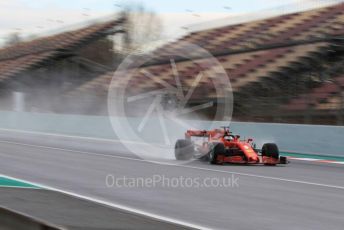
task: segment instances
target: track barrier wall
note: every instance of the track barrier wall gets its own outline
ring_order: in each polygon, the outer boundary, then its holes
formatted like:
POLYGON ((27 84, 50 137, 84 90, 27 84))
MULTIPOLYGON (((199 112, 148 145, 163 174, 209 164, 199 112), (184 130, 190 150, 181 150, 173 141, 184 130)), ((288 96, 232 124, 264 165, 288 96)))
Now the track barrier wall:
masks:
MULTIPOLYGON (((287 124, 257 123, 243 122, 231 122, 230 125, 233 133, 240 134, 242 138, 253 138, 259 148, 263 143, 272 142, 277 143, 279 147, 282 151, 310 154, 344 156, 344 126, 303 125, 287 124)), ((118 138, 112 128, 109 117, 101 116, 70 115, 17 112, 2 111, 0 114, 0 129, 4 130, 9 129, 33 132, 51 133, 56 134, 86 137, 109 139, 113 140, 118 138)), ((211 126, 215 128, 224 125, 229 125, 229 123, 220 121, 211 123, 204 121, 184 121, 190 124, 190 128, 205 129, 211 126)), ((142 133, 152 136, 152 134, 161 135, 161 128, 157 120, 151 119, 150 130, 146 130, 142 133)), ((167 130, 172 133, 177 138, 183 138, 185 129, 181 127, 177 127, 173 124, 166 123, 167 130)), ((142 119, 134 118, 128 118, 130 125, 138 125, 142 119)), ((134 138, 130 141, 141 141, 134 138)), ((125 118, 116 118, 119 119, 127 119, 125 118)))

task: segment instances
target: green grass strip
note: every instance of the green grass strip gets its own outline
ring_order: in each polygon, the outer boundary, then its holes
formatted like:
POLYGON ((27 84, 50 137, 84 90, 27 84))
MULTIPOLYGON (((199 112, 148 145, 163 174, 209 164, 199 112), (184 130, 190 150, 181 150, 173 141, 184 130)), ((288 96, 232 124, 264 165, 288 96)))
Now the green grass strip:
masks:
POLYGON ((26 183, 19 181, 4 177, 0 177, 0 187, 11 187, 28 188, 40 188, 38 187, 28 183, 26 183))

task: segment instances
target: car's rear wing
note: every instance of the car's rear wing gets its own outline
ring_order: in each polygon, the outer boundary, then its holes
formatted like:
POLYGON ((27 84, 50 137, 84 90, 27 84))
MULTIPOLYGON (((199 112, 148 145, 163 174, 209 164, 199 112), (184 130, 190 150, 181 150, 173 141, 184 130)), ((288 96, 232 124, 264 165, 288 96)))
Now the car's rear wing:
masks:
POLYGON ((210 135, 209 131, 205 130, 187 130, 185 134, 185 137, 189 137, 187 138, 194 137, 208 137, 210 135))
POLYGON ((188 139, 192 137, 208 137, 210 136, 210 132, 205 130, 187 130, 185 134, 185 138, 188 139))
MULTIPOLYGON (((223 136, 225 134, 225 130, 221 129, 215 129, 213 130, 209 130, 211 131, 205 130, 187 130, 186 134, 185 132, 185 137, 186 139, 190 139, 192 137, 211 137, 215 138, 218 137, 218 138, 223 136)), ((228 133, 230 133, 229 130, 228 133)))

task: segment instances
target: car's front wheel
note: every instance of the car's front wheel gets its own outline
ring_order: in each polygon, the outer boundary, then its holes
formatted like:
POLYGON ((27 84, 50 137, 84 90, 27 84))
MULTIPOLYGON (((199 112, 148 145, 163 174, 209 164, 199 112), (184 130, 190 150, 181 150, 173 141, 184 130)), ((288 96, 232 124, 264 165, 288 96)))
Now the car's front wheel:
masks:
POLYGON ((262 150, 262 156, 272 157, 273 158, 278 160, 279 158, 279 150, 276 144, 274 143, 267 143, 263 145, 262 150))
POLYGON ((264 164, 266 165, 270 165, 275 166, 279 159, 279 150, 276 144, 272 143, 267 143, 263 145, 262 150, 262 156, 263 158, 266 157, 274 159, 274 161, 269 161, 264 164))

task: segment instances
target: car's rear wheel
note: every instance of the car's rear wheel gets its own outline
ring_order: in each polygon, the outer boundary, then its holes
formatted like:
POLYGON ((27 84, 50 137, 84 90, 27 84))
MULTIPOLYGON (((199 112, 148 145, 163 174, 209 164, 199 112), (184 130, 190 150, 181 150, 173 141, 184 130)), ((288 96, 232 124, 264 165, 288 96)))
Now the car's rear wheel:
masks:
POLYGON ((175 145, 175 158, 178 160, 189 160, 193 157, 194 151, 194 147, 191 141, 190 140, 180 139, 179 141, 178 139, 175 145))
POLYGON ((225 147, 223 143, 214 143, 209 153, 209 160, 210 164, 218 164, 218 160, 217 159, 219 155, 223 155, 225 152, 225 147))

